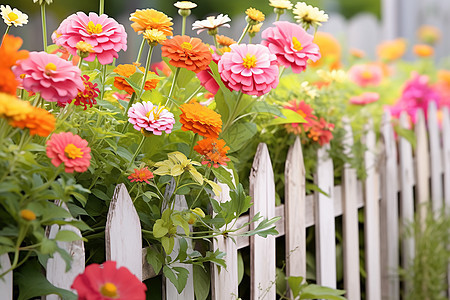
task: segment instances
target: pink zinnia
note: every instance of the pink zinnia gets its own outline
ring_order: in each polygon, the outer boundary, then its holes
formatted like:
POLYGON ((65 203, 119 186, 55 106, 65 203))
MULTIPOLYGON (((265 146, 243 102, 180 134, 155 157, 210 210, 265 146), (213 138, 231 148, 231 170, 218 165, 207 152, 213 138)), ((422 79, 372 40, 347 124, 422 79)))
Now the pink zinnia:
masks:
POLYGON ((360 95, 351 97, 349 101, 351 104, 358 105, 365 105, 370 103, 375 102, 379 100, 379 94, 375 92, 365 92, 361 94, 360 95))
MULTIPOLYGON (((206 90, 215 95, 218 91, 220 87, 212 75, 212 71, 208 66, 207 69, 201 71, 196 74, 198 79, 199 79, 201 84, 206 90)), ((214 51, 214 53, 212 57, 212 59, 217 65, 220 59, 220 56, 215 53, 215 47, 211 46, 211 47, 214 51)))
POLYGON ((61 132, 63 133, 53 134, 46 144, 47 144, 46 152, 48 157, 52 159, 52 164, 57 167, 63 162, 65 167, 65 172, 72 173, 75 171, 80 172, 85 172, 90 165, 91 154, 90 156, 91 149, 88 146, 88 142, 77 135, 75 135, 70 132, 61 132))
POLYGON ((383 76, 383 71, 380 66, 372 64, 358 64, 353 66, 349 69, 348 74, 349 79, 358 85, 362 87, 370 86, 376 86, 380 84, 383 76))
POLYGON ((132 105, 128 112, 129 122, 134 125, 133 127, 138 130, 144 133, 152 133, 155 135, 161 135, 163 131, 167 133, 171 133, 172 128, 175 123, 174 115, 170 112, 162 105, 153 105, 149 100, 148 102, 136 103, 132 105))
POLYGON ((241 91, 245 94, 260 96, 266 94, 278 85, 278 68, 276 55, 272 54, 266 46, 260 45, 234 44, 230 46, 231 51, 223 54, 218 64, 218 68, 221 78, 227 87, 231 90, 241 91))
POLYGON ((116 299, 139 300, 145 300, 146 296, 145 292, 147 288, 145 284, 143 283, 125 267, 116 268, 116 261, 107 261, 101 265, 97 264, 92 264, 86 267, 84 273, 78 275, 75 279, 71 287, 77 291, 79 300, 107 300, 116 299))
POLYGON ((262 38, 264 39, 260 44, 267 46, 271 52, 275 54, 280 64, 286 67, 292 67, 292 71, 295 73, 299 73, 305 70, 309 59, 315 62, 321 57, 318 46, 312 42, 314 37, 306 32, 300 25, 284 21, 273 22, 276 27, 269 27, 262 32, 262 38))
POLYGON ((112 63, 114 58, 118 58, 118 52, 122 50, 126 51, 127 47, 127 35, 123 25, 118 24, 115 20, 104 14, 98 16, 95 12, 90 12, 88 17, 84 12, 80 12, 71 15, 62 22, 56 32, 56 44, 65 47, 73 55, 77 55, 77 50, 76 46, 78 42, 83 41, 93 46, 94 52, 84 59, 87 61, 92 61, 97 57, 99 62, 103 65, 112 63))
POLYGON ((37 93, 39 92, 43 99, 52 102, 56 102, 64 104, 69 102, 77 96, 79 90, 85 89, 81 77, 81 73, 80 69, 72 65, 72 63, 60 58, 56 55, 43 52, 30 52, 28 59, 18 61, 16 66, 13 67, 13 72, 17 78, 23 78, 22 83, 25 90, 37 93))

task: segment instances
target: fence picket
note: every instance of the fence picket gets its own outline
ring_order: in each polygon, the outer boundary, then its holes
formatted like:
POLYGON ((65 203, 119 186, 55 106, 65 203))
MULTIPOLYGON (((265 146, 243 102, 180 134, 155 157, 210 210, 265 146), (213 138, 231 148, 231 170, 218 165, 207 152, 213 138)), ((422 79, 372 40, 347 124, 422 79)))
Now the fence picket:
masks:
POLYGON ((442 167, 442 156, 440 139, 439 132, 439 126, 437 116, 437 110, 435 102, 430 102, 428 112, 428 121, 429 143, 430 154, 431 174, 431 195, 432 207, 434 212, 439 212, 441 209, 443 204, 442 167))
POLYGON ((319 192, 315 192, 315 214, 316 228, 315 226, 316 236, 316 277, 318 284, 336 289, 336 259, 335 226, 333 200, 334 180, 333 163, 328 153, 330 147, 329 144, 320 148, 317 153, 317 172, 315 179, 317 186, 328 195, 319 192))
MULTIPOLYGON (((275 261, 276 263, 275 240, 275 236, 269 236, 265 238, 258 236, 252 236, 250 240, 251 264, 250 262, 251 274, 251 299, 275 299, 276 295, 276 289, 275 284, 276 274, 275 261)), ((275 215, 275 188, 273 171, 268 150, 266 144, 260 143, 256 152, 250 176, 250 194, 253 200, 253 204, 250 210, 250 219, 259 212, 265 218, 273 218, 275 215)), ((254 229, 258 224, 252 223, 251 229, 254 229)))
MULTIPOLYGON (((400 211, 401 221, 401 229, 409 226, 414 220, 414 171, 412 151, 412 145, 407 139, 400 137, 399 141, 400 179, 401 213, 400 211)), ((409 265, 414 256, 414 236, 407 237, 409 238, 403 237, 402 242, 402 267, 406 269, 409 265)), ((400 118, 400 124, 402 128, 409 129, 409 118, 406 112, 402 112, 400 118)), ((405 285, 405 291, 411 288, 405 285)))
POLYGON ((393 129, 391 123, 391 118, 389 113, 385 112, 382 121, 381 135, 384 146, 383 153, 382 169, 381 180, 382 192, 380 212, 381 218, 380 230, 381 234, 381 245, 382 295, 383 299, 387 299, 394 300, 399 299, 399 278, 397 273, 399 265, 399 248, 398 243, 399 239, 398 228, 398 199, 397 195, 398 191, 398 177, 396 144, 393 129))
MULTIPOLYGON (((0 289, 2 300, 12 300, 13 298, 13 273, 11 270, 10 272, 3 276, 0 280, 0 289)), ((1 274, 7 271, 11 266, 10 260, 7 252, 4 254, 0 255, 0 274, 1 274)))
MULTIPOLYGON (((60 254, 55 252, 54 256, 47 261, 47 271, 46 276, 49 282, 57 287, 69 290, 76 276, 84 272, 85 266, 85 259, 84 242, 81 240, 71 242, 63 242, 57 241, 58 246, 66 251, 72 257, 71 268, 66 273, 66 264, 60 254)), ((81 237, 81 231, 72 225, 64 225, 59 229, 59 225, 53 225, 50 227, 49 238, 53 239, 60 230, 67 230, 72 231, 81 237)), ((56 300, 61 299, 58 295, 49 295, 44 299, 51 300, 56 300)), ((67 206, 62 202, 62 207, 68 210, 67 206)))
POLYGON ((364 208, 365 218, 364 230, 365 232, 365 260, 367 277, 366 280, 366 294, 367 300, 381 300, 381 272, 380 249, 380 225, 379 202, 380 197, 379 182, 379 174, 377 168, 376 138, 376 134, 373 130, 373 121, 370 119, 365 128, 366 133, 363 137, 362 143, 366 145, 367 150, 365 151, 364 158, 365 169, 367 174, 364 184, 365 210, 364 208))
POLYGON ((118 266, 126 266, 138 279, 142 280, 142 241, 140 220, 133 203, 124 184, 119 184, 116 188, 108 212, 105 231, 106 253, 106 259, 116 261, 118 266))
POLYGON ((428 144, 427 132, 424 115, 422 110, 418 110, 416 118, 415 132, 416 138, 415 165, 416 173, 416 204, 420 217, 421 222, 424 222, 426 214, 426 203, 428 203, 430 195, 429 181, 430 175, 430 163, 429 159, 424 159, 429 157, 428 144))
MULTIPOLYGON (((342 194, 343 216, 343 240, 344 262, 344 287, 346 291, 346 297, 350 300, 360 300, 360 276, 359 272, 360 268, 359 263, 359 259, 354 258, 359 256, 359 252, 358 213, 357 196, 357 179, 356 170, 346 163, 344 167, 342 179, 342 194)), ((349 156, 352 156, 353 136, 351 125, 348 119, 344 119, 343 122, 346 133, 344 144, 344 153, 349 156)))

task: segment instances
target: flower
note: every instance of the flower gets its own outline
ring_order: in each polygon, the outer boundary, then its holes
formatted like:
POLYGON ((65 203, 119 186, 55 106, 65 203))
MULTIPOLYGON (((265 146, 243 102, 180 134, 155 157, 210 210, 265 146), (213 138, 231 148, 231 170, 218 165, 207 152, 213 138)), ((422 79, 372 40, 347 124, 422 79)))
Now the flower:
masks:
POLYGON ((311 25, 317 30, 317 27, 322 25, 322 22, 328 22, 328 15, 323 12, 325 11, 320 10, 316 7, 308 5, 304 2, 297 2, 293 10, 294 16, 298 23, 301 23, 305 30, 308 30, 311 25))
POLYGON ((339 43, 336 38, 334 38, 331 34, 318 31, 315 35, 313 41, 319 48, 321 54, 321 58, 315 62, 308 62, 313 67, 318 67, 324 65, 328 65, 330 69, 336 69, 340 68, 341 62, 340 64, 341 56, 341 47, 339 43))
POLYGON ((51 160, 52 164, 57 168, 63 162, 65 167, 65 172, 72 173, 75 171, 80 172, 85 172, 90 165, 91 154, 90 156, 91 149, 88 146, 88 142, 79 136, 69 132, 61 132, 63 133, 53 134, 46 144, 47 145, 46 150, 47 155, 51 160))
POLYGON ((93 47, 92 45, 88 43, 83 41, 79 41, 76 45, 77 53, 78 53, 80 57, 85 58, 89 56, 90 54, 94 52, 93 47))
POLYGON ((433 47, 430 46, 425 44, 416 44, 415 46, 414 44, 413 50, 414 54, 420 57, 428 57, 433 55, 434 54, 434 50, 433 47))
POLYGON ((19 120, 14 120, 9 124, 14 127, 18 127, 22 129, 28 128, 31 135, 38 135, 42 137, 46 137, 55 130, 56 120, 54 116, 51 113, 44 109, 36 107, 32 107, 32 110, 27 113, 25 117, 19 120))
POLYGON ((174 177, 182 175, 184 172, 188 172, 195 181, 200 184, 203 184, 203 176, 198 172, 194 166, 200 166, 200 163, 187 158, 183 153, 177 151, 168 154, 168 159, 160 162, 155 163, 155 167, 157 168, 153 173, 161 176, 166 175, 174 176, 174 177))
POLYGON ((165 33, 157 29, 148 29, 150 30, 145 30, 143 35, 144 39, 146 39, 149 44, 154 45, 160 44, 167 39, 165 33))
POLYGON ((28 16, 17 9, 16 8, 12 9, 9 5, 3 6, 5 5, 1 5, 0 8, 2 17, 5 23, 9 26, 10 26, 14 25, 15 27, 19 26, 23 26, 23 25, 28 23, 28 16))
POLYGON ((330 141, 333 137, 332 132, 334 129, 335 125, 331 123, 328 123, 322 118, 321 117, 319 121, 315 120, 311 120, 311 127, 309 130, 308 135, 307 133, 308 137, 309 138, 315 142, 319 143, 320 146, 322 146, 330 142, 330 141))
POLYGON ((151 184, 150 183, 148 180, 154 177, 152 172, 149 169, 148 171, 148 167, 143 167, 145 168, 138 169, 134 169, 134 173, 132 173, 129 177, 128 175, 128 179, 130 179, 130 182, 146 182, 147 184, 151 184))
POLYGON ((98 61, 103 65, 112 63, 114 58, 118 58, 118 52, 122 50, 126 51, 127 47, 127 34, 123 26, 119 24, 113 19, 104 14, 100 16, 93 12, 90 12, 88 17, 84 12, 79 12, 68 17, 60 24, 57 30, 56 44, 65 47, 73 55, 77 54, 77 50, 76 46, 78 42, 83 41, 93 46, 93 52, 83 59, 87 61, 93 61, 97 57, 98 61))
MULTIPOLYGON (((132 64, 123 64, 117 66, 113 71, 123 77, 114 77, 114 86, 120 90, 124 90, 130 95, 134 93, 135 91, 125 79, 131 76, 137 71, 137 67, 132 64)), ((150 90, 155 89, 160 79, 147 79, 143 90, 150 90)), ((139 67, 140 72, 145 72, 145 69, 143 67, 139 67)), ((152 71, 147 73, 151 75, 156 75, 152 71)))
POLYGON ((405 53, 407 44, 405 39, 401 38, 397 39, 383 42, 377 46, 377 54, 380 59, 386 61, 391 61, 396 60, 402 57, 405 53))
POLYGON ((348 74, 349 79, 358 85, 362 87, 370 86, 378 86, 382 79, 383 75, 383 71, 378 65, 370 64, 356 64, 349 69, 348 74))
POLYGON ((351 104, 356 105, 365 105, 374 102, 378 101, 380 96, 379 95, 378 93, 374 92, 365 92, 361 94, 360 95, 351 97, 349 101, 351 104))
POLYGON ((288 0, 269 0, 269 5, 275 8, 282 9, 292 9, 292 3, 288 0))
POLYGON ((259 23, 264 21, 265 19, 265 15, 260 11, 254 8, 248 8, 245 12, 245 13, 247 16, 247 22, 251 25, 256 25, 259 23))
POLYGON ((21 38, 10 35, 6 35, 0 48, 0 92, 4 92, 15 96, 18 83, 16 77, 12 71, 11 68, 15 65, 18 60, 28 58, 29 52, 25 50, 18 51, 22 45, 23 41, 21 38))
POLYGON ((196 152, 203 156, 202 164, 211 167, 211 164, 215 168, 219 168, 219 164, 225 166, 228 164, 226 162, 231 160, 226 156, 228 150, 230 150, 229 146, 225 146, 225 141, 213 138, 206 138, 197 142, 197 144, 193 148, 196 152))
POLYGON ((334 70, 328 71, 320 69, 315 73, 326 83, 330 83, 334 82, 341 83, 345 82, 347 79, 347 73, 343 70, 334 70))
POLYGON ((171 73, 171 69, 170 68, 164 61, 161 61, 157 63, 153 63, 150 68, 153 72, 160 74, 161 73, 157 71, 160 70, 162 74, 168 77, 171 73))
POLYGON ((92 264, 86 267, 84 273, 78 275, 75 279, 71 287, 73 289, 77 291, 79 300, 105 300, 116 299, 139 300, 144 300, 145 298, 146 285, 142 282, 125 267, 116 268, 116 261, 105 261, 102 265, 96 264, 92 264))
POLYGON ((231 45, 236 43, 236 41, 231 38, 228 37, 223 35, 217 35, 216 38, 218 44, 222 46, 229 47, 231 45))
POLYGON ((446 107, 444 106, 450 107, 450 71, 446 70, 439 70, 437 74, 438 78, 437 82, 436 83, 433 87, 436 92, 438 92, 440 96, 439 107, 446 107))
POLYGON ((232 20, 226 15, 220 14, 216 17, 212 16, 207 17, 206 20, 201 20, 203 21, 198 20, 193 23, 192 26, 192 30, 197 30, 197 34, 199 34, 204 31, 208 29, 208 33, 213 35, 217 34, 217 29, 220 27, 230 27, 230 25, 225 23, 231 22, 230 21, 232 20))
POLYGON ((84 89, 78 91, 78 93, 75 99, 74 105, 75 105, 79 106, 84 105, 84 110, 86 110, 88 105, 91 107, 95 104, 97 103, 95 98, 99 95, 100 91, 97 87, 97 83, 94 84, 88 80, 91 78, 87 75, 83 75, 82 78, 84 86, 84 89))
POLYGON ((306 104, 303 100, 299 101, 295 99, 293 99, 283 106, 283 108, 288 109, 294 111, 305 119, 306 123, 297 123, 285 124, 286 131, 290 133, 295 133, 293 134, 299 135, 303 132, 307 132, 311 126, 313 120, 317 120, 317 117, 313 114, 313 110, 310 105, 306 104))
POLYGON ((197 73, 197 77, 200 81, 200 84, 208 91, 215 95, 218 91, 220 88, 219 84, 216 81, 212 75, 212 71, 208 68, 207 70, 204 70, 197 73))
POLYGON ((218 68, 220 75, 226 86, 231 90, 241 91, 246 94, 260 96, 267 93, 278 85, 278 73, 277 58, 275 54, 272 54, 266 46, 259 45, 234 44, 230 46, 231 52, 224 53, 218 64, 218 68))
POLYGON ((182 9, 189 10, 194 8, 198 5, 190 1, 179 1, 175 3, 174 2, 174 6, 180 9, 182 9))
POLYGON ((351 48, 349 51, 350 55, 354 57, 355 58, 361 58, 365 57, 365 52, 363 50, 356 48, 351 48))
POLYGON ((33 3, 38 3, 40 5, 46 4, 48 5, 52 4, 53 0, 33 0, 33 3))
POLYGON ((36 219, 36 215, 32 210, 26 209, 24 209, 20 211, 20 214, 21 218, 27 221, 32 221, 36 219))
POLYGON ((30 52, 28 59, 18 61, 18 65, 13 67, 14 74, 18 77, 24 74, 25 76, 22 82, 24 89, 37 93, 39 92, 43 99, 52 102, 57 102, 63 104, 69 102, 77 96, 78 90, 82 90, 84 87, 81 77, 81 73, 80 69, 72 65, 72 63, 60 58, 56 55, 43 52, 30 52))
POLYGON ((427 44, 433 45, 437 43, 441 38, 441 31, 436 27, 429 25, 424 25, 419 28, 417 32, 417 36, 419 40, 420 41, 427 44))
POLYGON ((221 132, 222 122, 220 114, 219 114, 212 110, 199 104, 198 102, 191 102, 179 106, 182 113, 180 116, 180 122, 182 125, 181 129, 184 131, 191 131, 205 137, 217 138, 220 132, 221 132))
POLYGON ((171 133, 172 128, 175 123, 174 115, 164 106, 160 105, 154 105, 149 101, 145 102, 133 104, 131 108, 129 109, 128 114, 129 119, 128 120, 133 126, 137 130, 141 131, 145 131, 148 133, 152 133, 155 135, 161 135, 163 131, 167 133, 171 133))
POLYGON ((203 43, 200 39, 184 35, 182 36, 176 36, 169 40, 164 41, 162 45, 162 56, 170 59, 169 63, 174 66, 184 68, 196 73, 207 68, 212 59, 212 55, 208 46, 203 43))
POLYGON ((272 53, 276 55, 278 63, 286 67, 292 67, 292 71, 295 73, 299 73, 305 70, 308 60, 316 61, 320 58, 319 47, 313 43, 313 36, 309 34, 299 25, 284 21, 274 22, 275 27, 269 27, 262 32, 262 36, 263 40, 260 44, 267 46, 272 53))
POLYGON ((132 13, 129 20, 134 22, 130 25, 136 33, 140 34, 147 30, 156 29, 163 32, 167 36, 172 36, 173 34, 172 32, 173 30, 171 26, 174 24, 170 21, 173 19, 169 17, 165 14, 156 10, 152 9, 147 9, 141 10, 137 9, 136 12, 132 13))
POLYGON ((28 114, 32 111, 33 107, 30 103, 26 101, 22 101, 18 99, 14 96, 6 93, 0 93, 0 117, 7 119, 9 122, 20 121, 26 118, 28 114))

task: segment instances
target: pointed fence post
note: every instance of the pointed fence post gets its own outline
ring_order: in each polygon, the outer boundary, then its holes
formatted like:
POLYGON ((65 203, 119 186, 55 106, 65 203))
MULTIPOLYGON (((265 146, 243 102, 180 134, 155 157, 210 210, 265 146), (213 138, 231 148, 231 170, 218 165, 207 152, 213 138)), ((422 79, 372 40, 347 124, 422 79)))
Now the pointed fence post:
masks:
POLYGON ((428 143, 427 132, 424 115, 422 110, 418 110, 416 118, 415 133, 416 137, 415 166, 416 171, 415 175, 416 179, 416 205, 419 212, 421 222, 424 224, 426 216, 427 210, 427 203, 429 203, 430 195, 429 181, 430 175, 430 164, 428 147, 428 143))
POLYGON ((333 191, 334 189, 334 178, 333 163, 328 153, 331 145, 327 144, 319 149, 317 153, 317 172, 315 179, 318 188, 326 194, 319 192, 315 192, 315 209, 316 253, 316 278, 319 285, 336 288, 336 253, 335 230, 334 199, 333 191))
POLYGON ((380 179, 377 167, 376 135, 373 129, 373 122, 370 118, 365 128, 366 133, 362 141, 366 148, 364 159, 365 168, 367 176, 364 183, 365 213, 365 222, 364 226, 365 236, 365 258, 367 278, 366 279, 366 294, 367 300, 381 300, 381 271, 380 248, 380 215, 379 210, 380 198, 379 181, 380 179))
POLYGON ((290 147, 286 160, 285 171, 285 236, 286 266, 286 276, 301 276, 306 278, 306 227, 305 223, 306 217, 306 205, 305 170, 301 145, 299 137, 297 137, 293 146, 290 147))
MULTIPOLYGON (((344 167, 342 179, 342 193, 343 215, 343 240, 344 262, 344 287, 346 291, 346 297, 350 300, 358 300, 361 298, 360 287, 360 272, 359 259, 355 259, 359 257, 358 206, 357 202, 358 198, 357 191, 357 179, 356 170, 346 163, 344 167)), ((349 119, 343 119, 344 128, 346 132, 344 143, 344 152, 347 156, 352 157, 353 135, 349 119)))
POLYGON ((133 203, 124 184, 119 184, 116 188, 108 212, 105 232, 106 250, 106 259, 116 261, 118 266, 123 266, 127 268, 140 280, 142 280, 142 240, 140 220, 133 203))
MULTIPOLYGON (((251 236, 250 241, 251 263, 251 299, 275 299, 276 295, 276 288, 275 284, 276 276, 276 265, 275 236, 269 236, 265 238, 259 236, 251 236)), ((250 209, 250 220, 259 212, 263 218, 273 218, 275 215, 275 188, 273 171, 268 150, 266 144, 260 143, 257 149, 250 176, 250 194, 254 203, 250 209)), ((252 231, 258 224, 252 223, 251 229, 252 231)))
POLYGON ((382 284, 382 298, 385 299, 395 300, 399 299, 399 279, 398 275, 399 259, 399 236, 398 232, 399 224, 398 220, 399 216, 398 211, 398 181, 397 158, 397 152, 395 139, 393 129, 391 123, 391 118, 389 113, 385 112, 383 116, 381 128, 381 137, 384 145, 381 178, 382 193, 381 204, 381 223, 380 227, 381 231, 381 256, 382 284))
POLYGON ((430 102, 428 112, 428 122, 429 140, 430 152, 431 174, 431 193, 432 207, 435 214, 439 214, 441 209, 443 206, 443 197, 442 174, 442 155, 439 130, 439 125, 437 117, 437 110, 435 102, 430 102))
MULTIPOLYGON (((75 278, 80 274, 84 272, 85 266, 85 254, 84 243, 81 239, 77 241, 67 242, 56 241, 59 247, 67 251, 72 258, 72 261, 70 265, 70 270, 66 271, 66 263, 60 255, 59 253, 55 253, 53 258, 49 258, 47 262, 47 271, 46 276, 49 282, 55 286, 64 289, 71 290, 71 286, 75 278)), ((69 230, 81 237, 81 231, 72 225, 63 225, 60 229, 58 225, 53 225, 50 227, 49 238, 54 239, 57 233, 61 230, 69 230)), ((56 300, 61 299, 58 295, 49 295, 44 299, 49 300, 56 300)), ((68 210, 66 204, 62 203, 61 207, 68 210)))
MULTIPOLYGON (((0 294, 2 298, 0 299, 5 300, 12 300, 13 298, 13 272, 11 271, 5 275, 1 278, 0 279, 0 294)), ((11 265, 9 257, 7 253, 0 255, 0 274, 6 272, 10 267, 11 269, 11 265)))

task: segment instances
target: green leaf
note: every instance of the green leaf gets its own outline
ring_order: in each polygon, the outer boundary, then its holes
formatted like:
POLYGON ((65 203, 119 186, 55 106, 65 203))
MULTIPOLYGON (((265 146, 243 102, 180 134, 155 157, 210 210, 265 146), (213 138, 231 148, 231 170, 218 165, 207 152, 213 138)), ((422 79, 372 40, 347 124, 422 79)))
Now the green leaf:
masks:
POLYGON ((269 104, 265 101, 256 101, 253 105, 251 111, 259 113, 267 113, 280 117, 284 117, 283 113, 281 111, 277 106, 269 104))
POLYGON ((190 231, 189 224, 183 216, 179 214, 172 214, 171 218, 173 223, 173 225, 182 227, 187 237, 188 235, 189 237, 190 231))
POLYGON ((217 179, 220 182, 228 185, 230 189, 234 189, 236 188, 233 181, 232 177, 229 171, 222 166, 219 166, 219 168, 214 168, 210 169, 212 170, 214 175, 217 179))
POLYGON ((303 288, 300 297, 300 299, 320 299, 341 300, 345 300, 347 299, 341 296, 341 295, 345 294, 345 291, 341 290, 331 289, 333 288, 319 286, 314 284, 312 284, 303 288))
POLYGON ((161 239, 161 243, 167 255, 170 255, 172 253, 174 246, 174 237, 169 237, 163 236, 161 239))
POLYGON ((50 240, 46 238, 43 238, 41 242, 40 251, 43 254, 52 254, 56 251, 57 247, 57 245, 55 241, 54 240, 50 240))
POLYGON ((70 242, 80 240, 83 238, 79 236, 75 233, 75 232, 67 230, 60 230, 62 231, 58 231, 55 237, 55 240, 66 242, 70 242))
POLYGON ((132 160, 133 154, 132 154, 125 148, 121 146, 120 145, 117 149, 116 154, 118 155, 126 161, 129 162, 132 160))
POLYGON ((155 237, 156 238, 160 238, 164 236, 168 233, 169 229, 170 228, 167 228, 165 223, 164 220, 160 219, 157 219, 153 227, 153 234, 155 237))
POLYGON ((163 272, 164 276, 170 280, 174 285, 180 294, 183 290, 187 282, 187 280, 189 273, 187 269, 181 267, 177 267, 171 268, 166 265, 163 268, 163 272))
POLYGON ((164 261, 164 257, 163 256, 158 250, 153 247, 149 247, 148 249, 147 247, 147 253, 146 258, 147 262, 151 265, 156 275, 157 274, 160 272, 164 261))
POLYGON ((240 251, 238 251, 238 284, 240 284, 243 278, 244 274, 244 264, 242 255, 240 251))
POLYGON ((92 189, 91 191, 93 195, 94 195, 98 198, 105 201, 109 201, 111 200, 110 197, 109 197, 102 191, 98 189, 92 189))
POLYGON ((266 126, 295 123, 305 123, 306 121, 301 115, 289 109, 281 109, 281 111, 284 117, 281 117, 275 118, 271 121, 266 124, 266 126))
POLYGON ((247 145, 250 139, 257 133, 257 129, 256 124, 247 122, 238 122, 234 124, 224 132, 221 137, 225 140, 227 144, 230 148, 230 152, 234 152, 240 149, 245 145, 247 145))
POLYGON ((299 296, 302 289, 302 284, 304 280, 305 279, 301 276, 291 276, 287 278, 290 290, 292 291, 294 298, 298 297, 299 296))
MULTIPOLYGON (((204 267, 198 265, 194 265, 193 268, 193 274, 194 290, 195 296, 197 300, 204 300, 208 297, 210 289, 210 279, 209 268, 202 268, 204 267)), ((224 271, 226 270, 221 270, 224 271)))
POLYGON ((396 133, 401 137, 405 139, 411 144, 413 149, 415 149, 416 145, 416 138, 415 133, 413 130, 404 128, 399 125, 394 125, 393 127, 396 133))

